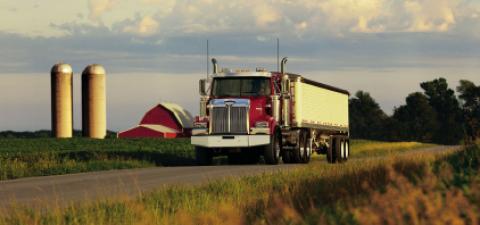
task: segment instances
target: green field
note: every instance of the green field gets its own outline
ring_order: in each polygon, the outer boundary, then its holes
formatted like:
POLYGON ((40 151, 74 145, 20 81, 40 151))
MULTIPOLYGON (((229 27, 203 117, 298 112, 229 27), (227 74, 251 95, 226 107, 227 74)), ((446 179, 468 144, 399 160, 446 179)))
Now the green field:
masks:
POLYGON ((92 171, 113 169, 136 168, 158 166, 169 166, 192 165, 194 157, 193 148, 189 143, 189 139, 120 139, 110 138, 103 140, 98 140, 83 138, 62 139, 46 138, 0 138, 0 180, 32 176, 52 175, 92 171))
MULTIPOLYGON (((53 175, 83 172, 114 169, 137 168, 159 166, 177 166, 194 164, 194 152, 188 138, 180 139, 124 139, 108 138, 104 140, 97 140, 77 137, 70 139, 38 138, 0 138, 0 180, 19 178, 23 177, 53 175)), ((429 145, 413 142, 401 142, 395 143, 354 140, 352 144, 352 157, 362 157, 386 154, 430 146, 429 145)), ((314 157, 314 160, 324 160, 324 156, 314 157)))
POLYGON ((119 199, 79 205, 66 208, 54 208, 49 210, 17 208, 5 212, 0 218, 0 224, 478 224, 480 217, 480 150, 478 146, 459 151, 451 151, 443 153, 423 152, 408 154, 387 154, 382 157, 374 157, 352 160, 347 163, 334 165, 315 162, 292 171, 216 181, 203 186, 176 186, 166 187, 132 200, 119 199))

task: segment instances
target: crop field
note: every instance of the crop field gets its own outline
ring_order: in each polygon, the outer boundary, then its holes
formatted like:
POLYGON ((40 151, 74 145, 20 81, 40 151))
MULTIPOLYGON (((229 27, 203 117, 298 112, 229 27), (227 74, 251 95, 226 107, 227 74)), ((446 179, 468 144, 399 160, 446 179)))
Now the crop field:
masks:
MULTIPOLYGON (((12 179, 24 177, 53 175, 113 169, 137 168, 159 166, 177 166, 194 164, 194 152, 189 139, 124 139, 108 138, 104 140, 95 140, 77 137, 70 139, 38 138, 0 138, 0 180, 12 179)), ((430 145, 413 142, 398 142, 394 143, 359 140, 353 140, 352 145, 352 157, 361 157, 386 154, 410 150, 430 145)), ((324 156, 318 156, 313 160, 324 160, 324 156)))
POLYGON ((45 138, 0 138, 0 180, 13 179, 23 177, 62 174, 92 171, 113 169, 136 168, 158 166, 168 166, 191 165, 194 159, 193 148, 189 143, 189 139, 171 139, 167 140, 157 139, 120 139, 110 138, 103 140, 97 140, 82 138, 63 139, 45 138))
POLYGON ((172 186, 161 188, 154 192, 145 194, 136 199, 120 198, 114 200, 75 205, 66 208, 38 209, 17 207, 0 212, 0 224, 478 224, 480 220, 480 150, 477 145, 464 150, 439 153, 431 152, 415 152, 411 154, 386 154, 382 157, 370 157, 335 165, 313 162, 306 166, 290 171, 239 178, 230 178, 199 186, 172 186))

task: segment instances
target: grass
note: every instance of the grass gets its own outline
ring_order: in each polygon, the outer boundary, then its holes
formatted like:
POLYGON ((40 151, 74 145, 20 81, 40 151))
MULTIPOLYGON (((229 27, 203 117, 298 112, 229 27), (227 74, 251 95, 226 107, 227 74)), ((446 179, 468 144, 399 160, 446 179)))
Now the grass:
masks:
POLYGON ((428 144, 416 142, 385 142, 365 140, 353 140, 352 145, 354 149, 352 149, 354 156, 376 156, 400 152, 422 148, 436 146, 433 144, 428 144))
POLYGON ((48 210, 25 208, 14 208, 0 216, 0 224, 478 224, 480 205, 480 148, 476 146, 460 152, 437 153, 427 152, 408 154, 397 154, 354 160, 344 164, 331 165, 323 163, 313 163, 292 171, 216 181, 203 186, 180 186, 166 187, 132 200, 124 199, 105 201, 48 210))
MULTIPOLYGON (((194 152, 188 138, 178 139, 123 139, 109 138, 102 140, 89 139, 76 137, 69 139, 39 138, 0 138, 0 180, 13 179, 25 177, 66 174, 92 171, 160 166, 169 166, 192 165, 194 161, 194 152)), ((394 143, 358 140, 353 140, 352 145, 352 157, 360 157, 387 154, 429 146, 425 144, 410 142, 402 142, 394 143)), ((324 157, 317 157, 317 160, 324 160, 324 157)))
POLYGON ((119 139, 111 138, 100 140, 81 138, 64 139, 44 138, 0 138, 0 180, 11 179, 33 176, 53 175, 113 169, 136 168, 158 166, 192 165, 194 156, 193 148, 190 144, 188 139, 119 139))

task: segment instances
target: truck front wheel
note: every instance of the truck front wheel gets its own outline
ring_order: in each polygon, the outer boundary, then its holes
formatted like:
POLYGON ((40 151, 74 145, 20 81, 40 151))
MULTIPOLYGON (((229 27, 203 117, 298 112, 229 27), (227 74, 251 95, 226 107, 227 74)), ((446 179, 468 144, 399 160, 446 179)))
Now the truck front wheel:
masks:
POLYGON ((274 165, 278 164, 280 159, 281 145, 281 139, 280 132, 276 131, 275 132, 271 137, 270 141, 271 140, 269 145, 266 146, 264 152, 264 159, 267 164, 271 164, 274 165))
POLYGON ((201 147, 197 146, 195 146, 195 155, 196 163, 199 165, 211 165, 213 161, 213 156, 211 150, 208 148, 201 147))

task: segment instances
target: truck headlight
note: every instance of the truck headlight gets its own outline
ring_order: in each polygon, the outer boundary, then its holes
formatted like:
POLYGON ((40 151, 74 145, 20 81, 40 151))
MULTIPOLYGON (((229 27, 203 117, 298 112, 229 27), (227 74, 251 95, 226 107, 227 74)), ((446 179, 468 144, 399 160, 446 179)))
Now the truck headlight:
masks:
POLYGON ((266 121, 259 121, 255 123, 255 127, 258 128, 268 128, 269 126, 268 122, 266 121))

